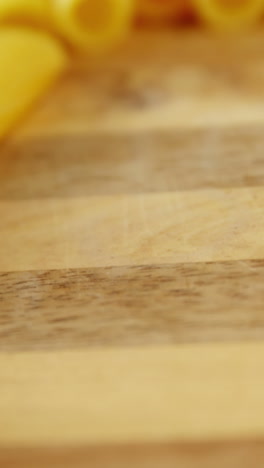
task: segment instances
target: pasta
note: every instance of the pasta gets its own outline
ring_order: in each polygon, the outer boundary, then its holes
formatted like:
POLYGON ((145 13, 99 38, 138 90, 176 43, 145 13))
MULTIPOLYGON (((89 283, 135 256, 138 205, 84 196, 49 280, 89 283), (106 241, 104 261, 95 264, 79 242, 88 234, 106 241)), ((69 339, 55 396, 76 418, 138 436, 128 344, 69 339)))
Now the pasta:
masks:
POLYGON ((57 41, 45 33, 21 27, 2 26, 0 30, 0 138, 3 137, 40 95, 42 95, 55 79, 64 69, 67 63, 67 58, 63 49, 57 41))
POLYGON ((75 46, 92 51, 97 51, 109 46, 118 41, 129 29, 133 16, 133 12, 134 0, 52 0, 53 12, 55 25, 63 35, 71 43, 75 46))
POLYGON ((46 20, 48 16, 48 0, 0 0, 0 22, 17 23, 32 23, 43 24, 46 20))
POLYGON ((228 30, 243 28, 247 27, 257 22, 262 15, 264 8, 264 0, 192 0, 192 3, 199 17, 213 27, 219 29, 230 29, 228 30))

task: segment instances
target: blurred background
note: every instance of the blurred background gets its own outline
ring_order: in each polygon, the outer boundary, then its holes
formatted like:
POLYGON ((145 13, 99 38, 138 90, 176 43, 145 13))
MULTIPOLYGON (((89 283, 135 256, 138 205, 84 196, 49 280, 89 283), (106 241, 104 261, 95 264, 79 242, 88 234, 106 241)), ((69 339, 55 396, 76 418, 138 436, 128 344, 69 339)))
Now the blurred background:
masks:
POLYGON ((258 468, 264 466, 264 346, 263 294, 264 274, 264 191, 263 147, 264 143, 264 0, 0 0, 0 466, 4 468, 137 468, 258 468))

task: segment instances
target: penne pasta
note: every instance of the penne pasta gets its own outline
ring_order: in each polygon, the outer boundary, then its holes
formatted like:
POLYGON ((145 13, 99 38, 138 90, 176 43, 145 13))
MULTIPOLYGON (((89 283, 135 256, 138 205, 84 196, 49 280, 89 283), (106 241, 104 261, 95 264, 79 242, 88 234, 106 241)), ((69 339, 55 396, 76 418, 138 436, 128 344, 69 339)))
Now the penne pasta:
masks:
POLYGON ((192 3, 198 16, 205 22, 213 27, 218 29, 233 30, 248 27, 257 22, 262 16, 264 9, 264 0, 192 0, 192 3))
POLYGON ((0 0, 0 22, 4 22, 20 24, 29 23, 44 24, 47 20, 49 8, 49 0, 0 0))
POLYGON ((140 17, 145 19, 156 20, 160 20, 172 18, 179 17, 187 11, 189 2, 188 0, 137 0, 137 11, 140 17))
POLYGON ((22 27, 1 26, 0 31, 0 139, 4 136, 16 122, 32 105, 38 97, 42 95, 64 69, 67 63, 67 56, 60 44, 56 40, 45 33, 28 28, 22 27))
POLYGON ((134 10, 134 0, 52 0, 54 24, 62 35, 74 46, 91 51, 97 51, 110 46, 121 38, 129 29, 132 22, 134 10))

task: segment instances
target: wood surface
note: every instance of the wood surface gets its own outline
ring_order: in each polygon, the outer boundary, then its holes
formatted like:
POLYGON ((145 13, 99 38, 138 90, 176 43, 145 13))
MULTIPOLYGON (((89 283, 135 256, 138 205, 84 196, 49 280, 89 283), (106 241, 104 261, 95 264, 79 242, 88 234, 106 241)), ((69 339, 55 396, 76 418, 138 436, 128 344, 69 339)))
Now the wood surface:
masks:
POLYGON ((155 31, 137 34, 119 50, 106 57, 89 61, 80 58, 57 87, 0 147, 0 466, 4 468, 82 468, 88 466, 96 468, 210 468, 256 468, 264 465, 264 233, 264 85, 264 33, 260 31, 240 36, 219 36, 198 32, 155 31))

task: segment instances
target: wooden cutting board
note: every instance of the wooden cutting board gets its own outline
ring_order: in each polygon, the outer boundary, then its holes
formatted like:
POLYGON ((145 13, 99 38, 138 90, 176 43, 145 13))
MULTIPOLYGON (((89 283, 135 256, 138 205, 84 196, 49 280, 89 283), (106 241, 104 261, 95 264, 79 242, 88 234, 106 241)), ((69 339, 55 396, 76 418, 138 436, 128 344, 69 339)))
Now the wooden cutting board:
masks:
POLYGON ((203 33, 156 32, 138 34, 118 52, 90 63, 80 59, 51 94, 0 149, 0 466, 4 468, 90 468, 199 468, 204 467, 251 468, 264 466, 264 227, 264 35, 259 31, 246 36, 218 37, 203 33))

